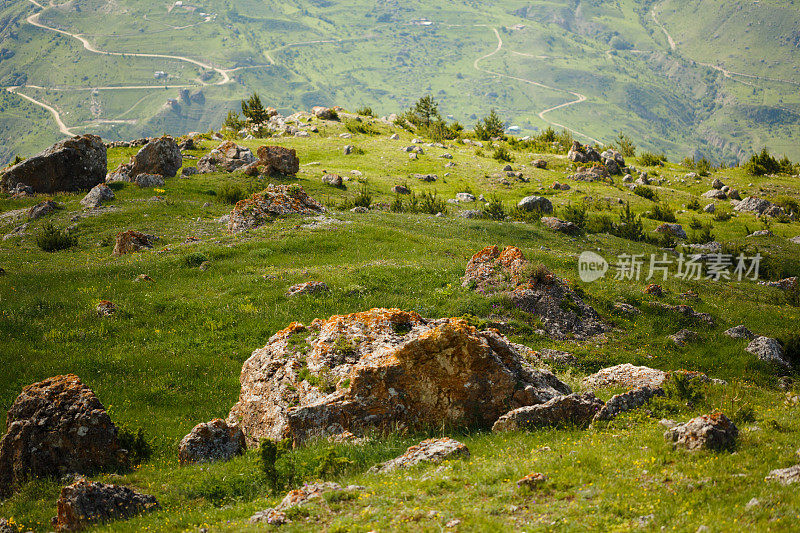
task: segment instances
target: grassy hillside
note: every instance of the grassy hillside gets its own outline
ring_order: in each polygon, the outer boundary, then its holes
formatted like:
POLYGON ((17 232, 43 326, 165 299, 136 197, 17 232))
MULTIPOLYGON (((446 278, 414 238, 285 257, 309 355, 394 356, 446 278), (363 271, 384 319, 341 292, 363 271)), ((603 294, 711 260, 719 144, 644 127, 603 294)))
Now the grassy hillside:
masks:
MULTIPOLYGON (((361 102, 386 115, 430 92, 442 101, 445 112, 468 125, 494 106, 508 122, 529 133, 556 123, 607 143, 623 130, 676 160, 688 155, 705 155, 716 161, 736 162, 765 145, 799 159, 800 113, 797 40, 798 12, 789 0, 750 4, 728 0, 685 5, 678 1, 567 2, 382 2, 378 3, 219 1, 168 6, 147 0, 117 2, 85 0, 50 4, 41 10, 28 0, 19 0, 0 9, 5 24, 0 37, 0 86, 27 85, 51 90, 39 101, 59 105, 66 124, 77 132, 92 131, 111 138, 209 129, 244 96, 256 91, 273 106, 286 113, 344 101, 361 102), (214 104, 197 113, 163 112, 163 103, 178 96, 178 88, 163 89, 163 85, 200 87, 214 104), (78 39, 30 24, 25 19, 40 11, 32 22, 79 36, 98 51, 131 54, 162 54, 185 59, 103 55, 89 51, 78 39), (141 92, 112 87, 151 86, 143 102, 141 92), (551 108, 576 100, 575 92, 587 99, 546 113, 551 108), (168 73, 168 79, 153 79, 156 70, 168 73), (232 81, 227 83, 215 68, 225 70, 232 81), (93 98, 89 89, 109 86, 93 98)), ((44 140, 16 125, 4 159, 16 154, 30 155, 30 146, 45 147, 44 140)), ((44 115, 36 120, 34 131, 53 130, 53 121, 44 115)), ((29 86, 26 95, 41 90, 29 86)))
MULTIPOLYGON (((507 212, 522 197, 533 193, 551 198, 558 216, 566 216, 569 206, 586 206, 591 220, 606 216, 618 221, 621 199, 641 214, 656 204, 616 184, 570 181, 573 166, 564 155, 511 149, 515 166, 530 182, 494 178, 504 164, 490 158, 490 150, 452 143, 447 148, 427 147, 417 162, 400 150, 413 138, 401 130, 401 141, 387 140, 396 129, 376 123, 379 134, 341 139, 342 125, 320 121, 320 134, 305 138, 275 138, 267 142, 296 148, 303 166, 295 181, 328 207, 333 223, 308 229, 312 217, 289 217, 244 234, 230 235, 216 219, 232 210, 219 193, 231 184, 252 192, 267 182, 233 173, 170 178, 161 191, 116 184, 116 199, 98 216, 79 217, 81 193, 54 197, 64 207, 49 219, 59 227, 71 226, 79 245, 51 254, 37 248, 34 237, 47 220, 31 222, 26 235, 0 241, 0 329, 4 340, 0 347, 0 411, 4 412, 25 384, 72 371, 93 388, 119 425, 144 431, 155 453, 130 473, 97 475, 157 496, 163 511, 96 529, 112 531, 247 530, 253 512, 275 504, 284 493, 271 494, 254 451, 227 464, 181 467, 177 465, 176 444, 196 423, 225 415, 238 397, 240 367, 250 353, 291 322, 380 307, 398 307, 430 317, 468 316, 491 321, 503 304, 461 287, 460 278, 471 255, 487 245, 514 245, 570 282, 613 328, 604 336, 586 341, 554 340, 517 321, 511 323, 510 338, 534 348, 559 348, 577 355, 578 365, 554 370, 577 391, 582 377, 602 367, 626 361, 658 368, 698 370, 728 383, 703 385, 691 406, 678 394, 588 430, 567 429, 499 434, 463 431, 443 432, 468 444, 472 458, 390 474, 368 474, 366 469, 434 433, 377 436, 364 447, 315 442, 290 454, 300 482, 317 479, 320 456, 330 450, 353 461, 328 479, 364 485, 368 490, 354 499, 335 499, 297 515, 288 530, 368 531, 375 530, 436 531, 457 519, 455 530, 629 530, 641 522, 644 531, 694 531, 703 524, 715 530, 786 531, 797 519, 798 491, 762 480, 769 470, 794 465, 800 423, 779 387, 777 370, 744 351, 746 342, 721 335, 726 328, 742 323, 759 334, 785 339, 796 333, 800 310, 783 291, 747 281, 660 281, 668 293, 662 298, 643 294, 646 280, 580 282, 576 256, 589 249, 612 261, 621 253, 662 254, 661 248, 597 232, 571 237, 552 232, 540 223, 459 218, 462 209, 482 209, 483 203, 446 204, 446 216, 389 212, 392 185, 407 183, 417 195, 429 191, 446 200, 465 190, 501 200, 507 212), (659 418, 683 420, 719 409, 735 419, 742 433, 734 452, 673 452, 664 440, 659 418), (689 289, 699 294, 693 308, 713 315, 715 327, 702 326, 648 306, 648 302, 686 303, 679 295, 689 289), (114 235, 129 228, 158 236, 155 250, 119 257, 111 256, 114 235), (332 290, 321 297, 286 298, 287 287, 308 280, 325 281, 332 290), (517 490, 515 481, 532 470, 546 473, 551 480, 537 493, 517 490), (679 348, 666 338, 685 326, 700 331, 701 341, 679 348), (340 209, 365 188, 374 208, 366 215, 340 209), (321 184, 323 170, 353 177, 342 190, 321 184), (113 300, 120 312, 110 318, 98 318, 94 308, 101 299, 113 300), (615 313, 614 303, 622 301, 639 307, 643 313, 632 318, 615 313), (413 179, 412 173, 436 173, 440 179, 430 184, 413 179), (353 144, 365 153, 342 156, 345 144, 353 144), (195 253, 210 261, 209 270, 197 269, 195 253), (550 189, 553 180, 571 184, 568 192, 550 189), (532 159, 546 158, 548 170, 532 168, 532 159), (456 167, 445 168, 444 152, 452 154, 456 167), (152 283, 134 281, 141 273, 151 276, 152 283)), ((796 177, 749 177, 740 168, 682 181, 689 169, 673 165, 644 168, 663 184, 650 187, 689 233, 693 220, 713 226, 713 235, 729 249, 738 246, 765 256, 762 277, 775 279, 800 273, 800 246, 787 240, 800 234, 799 222, 771 223, 772 237, 745 237, 764 224, 749 213, 727 219, 685 209, 716 177, 742 192, 783 202, 800 200, 796 177)), ((37 531, 47 531, 61 483, 41 479, 0 504, 0 513, 37 531)), ((20 224, 7 214, 42 201, 38 198, 0 200, 0 234, 20 224)), ((109 151, 109 169, 128 159, 134 148, 109 151)), ((205 139, 192 155, 201 156, 218 143, 205 139)), ((642 219, 648 235, 661 222, 642 219)), ((255 150, 265 140, 237 141, 255 150)), ((619 390, 600 390, 603 400, 619 390)))

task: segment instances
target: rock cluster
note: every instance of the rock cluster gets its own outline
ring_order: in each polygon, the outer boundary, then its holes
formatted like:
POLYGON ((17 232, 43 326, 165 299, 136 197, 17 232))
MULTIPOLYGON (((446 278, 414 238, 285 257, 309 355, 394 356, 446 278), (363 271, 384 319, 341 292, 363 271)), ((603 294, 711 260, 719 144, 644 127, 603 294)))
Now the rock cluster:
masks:
POLYGON ((607 328, 594 309, 587 304, 561 280, 542 266, 536 267, 527 260, 521 250, 515 247, 507 247, 501 252, 496 245, 484 249, 474 255, 468 263, 461 285, 471 287, 485 295, 506 294, 517 308, 540 317, 548 334, 558 338, 573 336, 577 338, 587 338, 604 332, 607 328))
POLYGON ((595 416, 593 421, 611 420, 619 414, 628 411, 644 406, 654 397, 659 396, 664 396, 664 390, 659 387, 641 386, 627 392, 615 395, 599 410, 595 416))
POLYGON ((242 367, 240 399, 229 415, 229 422, 240 422, 250 445, 265 437, 276 439, 291 438, 297 443, 311 437, 338 434, 348 430, 356 435, 369 428, 384 430, 397 427, 420 428, 450 426, 488 427, 510 409, 541 403, 572 391, 549 371, 533 369, 509 341, 494 331, 478 331, 460 319, 426 320, 416 314, 393 309, 373 309, 368 311, 313 321, 309 326, 295 323, 275 334, 264 348, 255 351, 242 367))
POLYGON ((573 141, 572 147, 568 152, 568 158, 572 161, 578 163, 601 162, 601 154, 592 147, 583 145, 577 141, 573 141))
POLYGON ((316 294, 329 291, 328 285, 323 282, 315 281, 310 281, 295 285, 294 285, 286 292, 288 297, 304 294, 316 294))
POLYGON ((425 440, 416 445, 409 447, 405 453, 389 461, 376 465, 369 470, 372 472, 389 472, 397 469, 410 467, 422 463, 436 463, 455 458, 466 458, 470 457, 470 453, 467 447, 463 444, 455 440, 448 437, 429 439, 425 440))
POLYGON ((698 322, 703 322, 713 327, 714 323, 714 319, 709 313, 697 312, 690 306, 684 304, 674 305, 661 302, 647 302, 651 307, 655 307, 670 312, 681 314, 691 320, 698 322))
POLYGON ((200 173, 223 172, 231 172, 242 167, 257 162, 250 149, 242 147, 231 141, 225 141, 207 154, 199 159, 197 163, 197 169, 200 173))
POLYGON ((672 443, 674 448, 681 448, 691 451, 703 449, 714 450, 730 449, 735 446, 738 430, 734 423, 721 413, 715 413, 710 415, 702 415, 689 421, 684 424, 678 425, 667 430, 664 435, 666 440, 672 443))
POLYGON ((37 155, 23 161, 7 169, 0 174, 0 190, 7 192, 16 191, 20 184, 31 188, 33 192, 47 194, 62 191, 72 191, 87 190, 102 182, 105 178, 107 162, 107 151, 100 137, 93 135, 82 135, 61 141, 37 155))
POLYGON ((183 159, 179 147, 173 138, 168 136, 152 139, 139 150, 136 155, 132 156, 129 163, 124 163, 108 175, 105 181, 120 181, 133 182, 142 187, 163 185, 163 179, 167 177, 174 177, 183 164, 183 159), (158 176, 160 180, 154 177, 158 176))
POLYGON ((101 403, 90 388, 82 383, 77 376, 70 374, 51 378, 25 387, 10 407, 7 420, 7 431, 0 441, 0 497, 9 496, 11 491, 23 481, 30 478, 61 476, 68 473, 89 473, 128 465, 127 452, 121 448, 117 440, 117 430, 101 403))
POLYGON ((181 441, 179 445, 179 460, 181 464, 225 461, 243 453, 246 449, 246 444, 244 434, 237 424, 230 425, 222 419, 215 419, 209 422, 198 424, 181 441))
POLYGON ((145 512, 150 512, 161 509, 155 497, 138 493, 127 487, 88 481, 82 479, 61 489, 60 496, 57 503, 57 516, 53 518, 53 525, 57 531, 78 531, 94 524, 129 518, 145 512))
POLYGON ((540 221, 541 221, 543 225, 552 230, 570 235, 578 234, 580 230, 578 226, 572 222, 562 220, 555 217, 542 217, 540 221))
POLYGON ((104 183, 102 184, 98 184, 89 191, 79 203, 85 208, 94 208, 99 207, 106 201, 115 199, 114 191, 104 183))
POLYGON ((295 214, 316 214, 324 212, 324 207, 308 195, 300 185, 276 185, 270 184, 265 190, 254 194, 250 198, 238 202, 232 211, 228 221, 228 230, 232 232, 242 231, 256 228, 269 222, 275 218, 295 214))
POLYGON ((494 424, 492 428, 494 432, 519 430, 558 426, 568 424, 583 427, 588 426, 603 406, 603 402, 597 398, 590 392, 584 392, 558 396, 543 404, 522 407, 511 411, 500 417, 494 424))

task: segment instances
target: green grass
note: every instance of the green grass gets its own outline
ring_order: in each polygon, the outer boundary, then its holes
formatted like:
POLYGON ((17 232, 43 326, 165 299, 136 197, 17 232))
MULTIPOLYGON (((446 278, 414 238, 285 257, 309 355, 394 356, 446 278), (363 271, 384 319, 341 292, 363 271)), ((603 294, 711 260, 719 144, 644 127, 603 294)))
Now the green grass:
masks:
MULTIPOLYGON (((466 189, 512 206, 527 194, 547 195, 558 214, 570 206, 586 205, 589 218, 605 214, 617 221, 621 198, 638 214, 653 209, 653 203, 618 185, 567 180, 574 167, 563 154, 538 154, 510 148, 515 164, 531 181, 504 185, 493 176, 503 165, 467 146, 450 143, 447 149, 428 147, 416 162, 400 151, 413 137, 401 131, 401 141, 387 141, 391 129, 376 123, 379 134, 338 138, 345 126, 320 124, 320 136, 239 142, 253 149, 266 142, 295 147, 303 165, 295 181, 331 209, 335 224, 317 229, 303 228, 304 217, 283 218, 250 233, 231 235, 215 220, 232 209, 213 194, 223 187, 257 188, 267 183, 237 174, 207 174, 167 179, 161 201, 151 201, 155 191, 116 185, 113 209, 73 222, 82 194, 58 194, 54 200, 65 207, 50 217, 57 228, 76 224, 77 247, 49 254, 37 248, 34 235, 49 219, 31 222, 28 235, 0 241, 0 338, 0 358, 6 367, 0 378, 0 411, 4 412, 25 385, 56 374, 74 372, 98 394, 116 422, 133 431, 141 427, 153 446, 153 456, 130 473, 96 476, 155 495, 165 509, 154 514, 95 528, 99 531, 186 530, 208 525, 217 530, 246 531, 251 514, 280 501, 261 474, 256 451, 225 464, 179 467, 176 444, 197 423, 225 415, 237 399, 242 361, 287 324, 382 306, 414 310, 427 317, 471 315, 485 321, 504 307, 503 299, 487 299, 459 285, 470 255, 490 244, 519 246, 534 264, 540 263, 584 290, 586 299, 613 328, 603 339, 558 341, 537 335, 523 314, 513 315, 511 338, 535 348, 559 348, 577 355, 578 367, 557 369, 560 377, 577 389, 584 374, 622 361, 662 368, 699 370, 730 383, 707 387, 704 400, 691 407, 668 400, 588 431, 568 429, 494 435, 486 432, 446 433, 466 443, 472 458, 390 474, 367 474, 369 466, 396 456, 408 446, 440 432, 378 436, 364 448, 338 444, 334 450, 351 461, 335 480, 368 488, 355 498, 329 502, 332 512, 313 507, 285 530, 437 530, 455 518, 462 530, 628 530, 640 516, 655 514, 650 530, 694 531, 702 524, 721 529, 786 530, 797 517, 797 491, 762 482, 768 470, 794 464, 798 423, 791 407, 785 406, 774 369, 745 353, 746 343, 720 335, 727 328, 741 323, 760 334, 782 338, 796 332, 800 309, 788 305, 780 291, 750 282, 659 281, 668 292, 659 302, 683 303, 678 294, 692 288, 701 298, 690 305, 715 317, 715 328, 689 323, 643 303, 657 298, 641 293, 647 281, 619 282, 608 277, 586 285, 577 280, 577 255, 591 249, 612 260, 620 253, 663 253, 655 247, 598 233, 572 237, 552 233, 540 224, 462 219, 457 214, 478 204, 448 205, 448 216, 388 212, 392 185, 407 182, 416 194, 432 193, 445 200, 466 189), (681 420, 720 408, 730 416, 744 406, 753 407, 757 421, 745 423, 735 453, 682 453, 669 450, 657 421, 663 416, 681 420), (336 208, 362 193, 362 185, 351 179, 342 190, 321 184, 322 169, 348 176, 356 168, 368 184, 373 209, 363 216, 336 208), (114 234, 129 228, 158 236, 154 250, 121 257, 111 256, 114 234), (332 290, 318 297, 285 298, 289 286, 309 280, 324 281, 332 290), (539 492, 521 493, 515 481, 533 470, 551 478, 539 492), (703 340, 680 349, 665 338, 685 326, 700 331, 703 340), (630 319, 613 312, 618 300, 640 306, 642 314, 630 319), (99 318, 93 309, 101 298, 113 301, 119 311, 111 317, 99 318), (438 181, 425 184, 410 177, 415 173, 438 173, 438 181), (364 149, 364 155, 342 156, 344 143, 364 149), (549 170, 533 169, 530 160, 545 157, 549 170), (570 191, 552 191, 552 181, 570 182, 570 191), (457 166, 445 170, 443 152, 451 153, 457 166), (744 505, 755 496, 763 505, 746 511, 744 505), (201 257, 211 262, 206 271, 197 269, 201 257), (133 281, 144 272, 153 282, 133 281)), ((792 178, 752 178, 739 169, 717 172, 697 183, 679 181, 688 170, 670 163, 647 171, 666 182, 652 187, 686 230, 692 217, 713 225, 717 239, 727 244, 747 242, 772 259, 775 276, 800 274, 800 248, 786 239, 800 234, 800 223, 772 224, 775 236, 744 241, 745 234, 761 227, 754 215, 738 214, 725 223, 682 207, 718 177, 745 195, 798 199, 800 192, 792 178)), ((47 530, 61 483, 43 479, 27 484, 18 494, 0 504, 0 512, 38 531, 47 530)), ((292 452, 301 481, 315 479, 316 459, 331 446, 321 441, 292 452)), ((0 199, 0 215, 41 202, 41 198, 0 199)), ((109 151, 109 169, 126 160, 135 148, 109 151)), ((0 218, 0 234, 21 223, 0 218)), ((645 230, 651 232, 660 222, 643 218, 645 230)), ((218 144, 204 140, 197 157, 218 144)), ((619 390, 599 391, 604 400, 619 390)))

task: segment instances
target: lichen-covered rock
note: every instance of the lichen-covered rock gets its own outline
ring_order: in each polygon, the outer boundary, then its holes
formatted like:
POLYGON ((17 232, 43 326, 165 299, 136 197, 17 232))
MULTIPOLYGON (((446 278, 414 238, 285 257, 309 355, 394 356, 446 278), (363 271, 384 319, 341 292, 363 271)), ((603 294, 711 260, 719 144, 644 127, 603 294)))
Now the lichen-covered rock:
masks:
POLYGON ((709 313, 697 312, 691 307, 685 304, 673 305, 661 302, 647 302, 651 307, 655 307, 670 312, 681 314, 687 318, 697 322, 702 322, 714 327, 714 319, 709 313))
POLYGON ((587 427, 604 404, 590 392, 583 393, 575 393, 556 397, 543 404, 522 407, 511 411, 500 417, 491 428, 493 432, 522 430, 565 425, 574 425, 578 427, 587 427))
POLYGON ((448 437, 434 438, 425 440, 416 445, 409 447, 405 453, 384 463, 376 465, 369 470, 372 472, 389 472, 401 468, 407 468, 422 463, 436 463, 455 458, 466 458, 470 457, 470 453, 467 447, 463 444, 455 440, 448 437))
POLYGON ((28 211, 27 215, 30 220, 36 220, 44 217, 49 215, 53 213, 59 208, 58 204, 52 200, 46 200, 35 205, 31 207, 28 211))
POLYGON ((283 499, 276 508, 269 508, 254 514, 249 520, 251 524, 265 523, 273 525, 281 525, 292 522, 288 518, 285 512, 295 507, 301 507, 322 499, 324 494, 328 492, 353 492, 365 490, 365 487, 354 485, 343 487, 337 483, 322 481, 309 484, 305 484, 301 487, 290 491, 283 499))
POLYGON ((745 339, 751 340, 755 338, 755 334, 751 332, 748 328, 743 325, 737 325, 725 331, 724 334, 732 338, 740 339, 744 338, 745 339))
POLYGON ((331 186, 336 187, 342 187, 343 183, 343 179, 340 175, 336 174, 325 174, 321 179, 322 182, 331 186))
POLYGON ((152 248, 152 236, 143 233, 135 230, 128 230, 123 232, 117 233, 113 255, 121 255, 136 252, 141 250, 152 248))
POLYGON ((94 186, 79 203, 85 208, 95 208, 101 206, 105 201, 114 199, 115 197, 113 190, 105 184, 104 183, 94 186))
POLYGON ((721 413, 715 413, 710 415, 702 415, 680 425, 668 429, 664 435, 666 440, 672 442, 674 448, 681 448, 691 451, 702 449, 715 450, 731 449, 735 446, 738 430, 734 423, 721 413))
POLYGON ((517 482, 517 486, 524 489, 533 490, 540 487, 545 484, 548 479, 546 475, 537 472, 528 474, 519 480, 517 482))
POLYGON ((685 346, 690 343, 699 340, 700 336, 697 332, 687 329, 682 329, 674 334, 667 337, 676 345, 680 347, 685 346))
POLYGON ((635 366, 629 363, 625 363, 602 369, 596 373, 585 378, 583 382, 584 386, 592 390, 612 386, 622 386, 631 389, 642 387, 646 387, 657 388, 662 386, 669 376, 669 373, 659 370, 643 366, 635 366))
POLYGON ((759 336, 751 341, 746 348, 746 351, 756 356, 760 360, 770 362, 775 362, 788 367, 792 365, 785 359, 785 353, 783 347, 777 339, 767 337, 763 336, 759 336))
POLYGON ((0 188, 5 192, 15 191, 19 183, 32 188, 34 192, 47 194, 62 191, 70 191, 87 190, 104 181, 107 167, 107 150, 100 137, 93 135, 82 135, 63 140, 37 155, 8 168, 0 174, 0 188))
POLYGON ((249 148, 242 147, 231 141, 225 141, 207 154, 199 159, 197 163, 197 169, 200 173, 223 172, 230 172, 255 162, 256 160, 249 148))
POLYGON ((303 294, 317 294, 329 291, 329 287, 324 282, 314 281, 311 281, 291 286, 287 292, 287 296, 295 296, 303 294))
POLYGON ((88 481, 82 479, 74 483, 62 488, 57 505, 57 516, 53 518, 53 525, 57 531, 78 531, 95 524, 130 518, 141 513, 154 511, 161 509, 155 497, 148 495, 141 494, 127 487, 88 481))
POLYGON ((101 300, 96 307, 96 311, 99 316, 110 316, 114 314, 117 310, 115 305, 111 301, 105 300, 101 300))
POLYGON ((144 173, 140 173, 131 179, 131 181, 141 188, 161 187, 165 185, 165 182, 163 176, 155 174, 144 173))
POLYGON ((257 149, 258 160, 258 164, 263 167, 262 172, 267 175, 278 174, 286 176, 295 176, 299 170, 300 163, 295 150, 280 146, 262 146, 257 149))
POLYGON ((528 211, 548 214, 553 212, 552 202, 547 198, 539 196, 530 196, 522 198, 518 203, 518 208, 528 211))
POLYGON ((300 185, 270 185, 265 190, 254 194, 249 198, 238 202, 232 211, 228 223, 228 231, 235 232, 253 229, 265 224, 278 217, 296 214, 317 214, 325 211, 324 207, 308 195, 300 185))
POLYGON ((673 223, 663 223, 652 231, 659 233, 670 236, 680 239, 686 239, 687 235, 681 224, 673 223))
POLYGON ((173 138, 168 136, 153 139, 143 146, 132 159, 128 174, 132 179, 141 174, 145 174, 158 175, 164 177, 174 177, 183 164, 183 159, 179 147, 173 138))
POLYGON ((517 407, 541 403, 571 390, 547 370, 534 370, 507 339, 493 331, 480 332, 460 319, 426 320, 416 314, 393 309, 373 309, 365 312, 314 320, 308 327, 296 322, 272 336, 265 347, 255 351, 242 367, 240 399, 230 412, 228 422, 240 422, 249 444, 254 445, 262 438, 304 440, 348 431, 358 434, 367 429, 387 430, 398 427, 416 428, 477 426, 488 427, 502 414, 517 407))
POLYGON ((551 230, 571 235, 578 233, 579 229, 577 225, 572 222, 562 220, 556 217, 542 217, 541 220, 542 224, 551 230))
POLYGON ((665 292, 662 286, 658 284, 652 283, 647 285, 643 291, 644 294, 654 295, 655 296, 660 297, 664 296, 665 292))
POLYGON ((799 279, 796 275, 792 277, 786 278, 776 281, 765 280, 757 282, 761 285, 777 288, 786 291, 793 290, 798 287, 799 279))
POLYGON ((215 419, 209 422, 198 424, 181 441, 179 445, 179 460, 182 464, 226 461, 246 451, 246 444, 244 434, 237 424, 230 425, 222 419, 215 419))
POLYGON ((487 296, 498 294, 507 294, 515 306, 522 310, 539 316, 548 334, 557 338, 566 338, 572 336, 579 339, 586 338, 605 332, 607 328, 593 308, 585 303, 568 285, 542 266, 537 267, 526 260, 521 250, 515 247, 507 247, 501 252, 497 246, 491 246, 483 249, 472 257, 467 266, 462 282, 463 287, 470 287, 487 296))
POLYGON ((745 212, 753 212, 759 214, 763 214, 769 210, 774 204, 765 199, 748 196, 739 202, 734 208, 736 211, 745 212))
POLYGON ((776 481, 783 485, 788 485, 800 482, 800 465, 794 465, 790 467, 782 469, 776 469, 769 472, 769 474, 765 477, 765 481, 776 481))
POLYGON ((70 374, 51 378, 25 387, 8 410, 7 431, 0 441, 0 497, 6 497, 22 482, 30 478, 61 476, 67 473, 89 473, 127 465, 127 453, 121 449, 117 439, 117 430, 101 403, 90 388, 82 383, 77 376, 70 374))
POLYGON ((645 405, 655 396, 664 396, 664 392, 662 388, 658 387, 643 386, 624 393, 615 395, 598 411, 594 418, 595 421, 611 420, 619 414, 631 410, 636 409, 645 405))

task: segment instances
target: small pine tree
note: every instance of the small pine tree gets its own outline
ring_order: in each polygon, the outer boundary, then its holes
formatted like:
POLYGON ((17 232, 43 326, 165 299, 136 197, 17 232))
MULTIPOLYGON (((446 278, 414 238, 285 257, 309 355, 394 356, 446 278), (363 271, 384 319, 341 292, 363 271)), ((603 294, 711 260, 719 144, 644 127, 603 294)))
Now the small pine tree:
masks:
POLYGON ((258 126, 265 122, 270 118, 266 110, 262 104, 259 96, 257 93, 253 93, 248 100, 242 100, 241 104, 242 114, 251 121, 254 125, 258 126))
POLYGON ((237 131, 241 130, 246 124, 245 122, 237 112, 230 110, 224 122, 224 126, 232 130, 237 131))
POLYGON ((615 142, 618 145, 620 153, 625 157, 635 157, 636 151, 636 147, 631 138, 624 134, 625 133, 620 132, 615 142))
POLYGON ((492 109, 487 117, 476 123, 475 128, 475 134, 480 140, 487 141, 495 137, 504 137, 504 125, 495 109, 492 109))
POLYGON ((425 127, 428 127, 434 119, 441 119, 438 109, 438 104, 431 95, 427 95, 420 98, 412 107, 409 113, 409 120, 416 121, 416 125, 421 125, 425 127))

